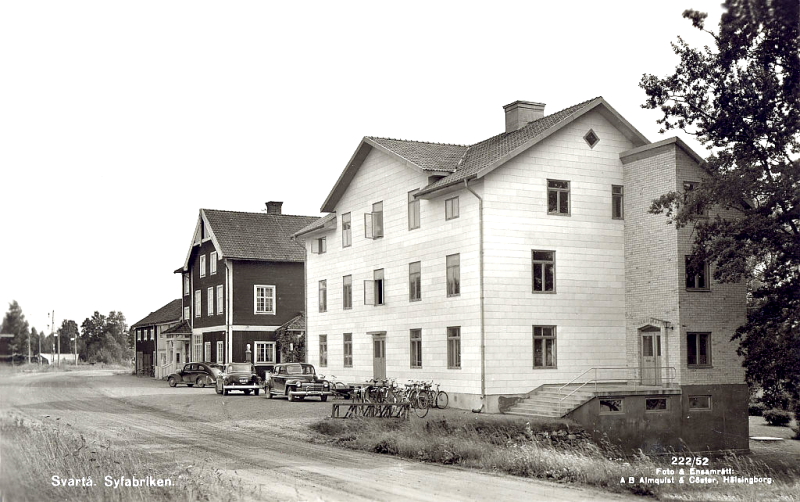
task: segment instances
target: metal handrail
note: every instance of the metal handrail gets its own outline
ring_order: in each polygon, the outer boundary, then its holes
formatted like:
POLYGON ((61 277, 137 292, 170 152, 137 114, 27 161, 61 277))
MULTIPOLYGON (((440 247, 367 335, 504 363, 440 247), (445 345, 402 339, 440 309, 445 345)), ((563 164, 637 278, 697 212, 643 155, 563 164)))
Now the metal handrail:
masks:
MULTIPOLYGON (((593 367, 586 370, 566 384, 562 385, 558 390, 558 394, 560 397, 566 387, 575 383, 579 379, 590 372, 594 372, 594 378, 584 382, 577 387, 568 394, 559 398, 559 414, 562 414, 563 405, 564 401, 590 383, 594 383, 596 394, 597 390, 598 379, 597 374, 598 370, 618 370, 633 371, 633 377, 617 378, 607 378, 603 380, 609 382, 622 381, 627 382, 633 380, 635 390, 638 385, 638 381, 642 378, 639 372, 643 369, 639 367, 593 367)), ((675 367, 659 366, 645 369, 649 370, 657 371, 661 374, 662 370, 667 369, 664 379, 669 386, 675 378, 677 374, 675 367)))

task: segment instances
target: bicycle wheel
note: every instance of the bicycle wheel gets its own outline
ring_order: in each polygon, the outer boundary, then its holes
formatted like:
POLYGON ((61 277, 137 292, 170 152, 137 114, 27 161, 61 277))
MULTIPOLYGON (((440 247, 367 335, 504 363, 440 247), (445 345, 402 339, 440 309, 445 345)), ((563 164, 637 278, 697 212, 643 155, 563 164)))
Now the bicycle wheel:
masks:
POLYGON ((424 418, 428 413, 431 404, 428 395, 424 392, 420 392, 417 397, 416 402, 414 409, 415 414, 420 418, 424 418))
POLYGON ((436 398, 435 405, 436 408, 443 409, 447 408, 449 402, 449 398, 448 394, 444 391, 439 391, 436 398))

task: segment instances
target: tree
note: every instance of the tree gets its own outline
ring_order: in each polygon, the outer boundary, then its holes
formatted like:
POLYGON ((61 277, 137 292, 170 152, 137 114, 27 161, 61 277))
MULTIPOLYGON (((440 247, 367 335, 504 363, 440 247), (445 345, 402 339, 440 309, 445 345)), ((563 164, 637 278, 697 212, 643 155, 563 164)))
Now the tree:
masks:
POLYGON ((13 334, 14 336, 10 343, 10 347, 13 353, 18 353, 27 355, 27 349, 28 337, 30 336, 29 327, 21 308, 16 300, 9 304, 9 309, 4 317, 0 331, 4 334, 13 334))
POLYGON ((95 311, 91 318, 86 318, 81 325, 81 335, 83 343, 82 355, 87 361, 108 363, 123 362, 130 359, 133 353, 128 343, 128 331, 125 317, 121 312, 111 311, 107 317, 95 311))
POLYGON ((718 34, 705 29, 706 14, 691 10, 682 13, 696 28, 708 34, 712 43, 701 49, 692 48, 681 38, 671 46, 680 59, 674 74, 662 78, 647 74, 639 81, 647 96, 643 109, 660 109, 662 130, 679 129, 694 136, 712 152, 704 166, 707 176, 698 188, 686 194, 668 193, 653 202, 649 212, 666 215, 676 226, 693 225, 696 232, 689 272, 705 261, 716 263, 714 278, 725 283, 746 280, 752 285, 747 321, 733 337, 740 340, 739 353, 743 356, 748 382, 759 384, 769 392, 789 391, 797 397, 800 380, 800 164, 800 59, 798 51, 800 15, 798 0, 726 0, 718 34), (736 219, 697 219, 698 209, 707 204, 739 212, 736 219))
POLYGON ((84 352, 81 354, 86 361, 93 361, 93 357, 100 349, 104 339, 105 331, 106 317, 95 311, 91 318, 86 318, 81 325, 81 337, 83 341, 84 352))
POLYGON ((60 349, 61 353, 72 352, 73 350, 73 342, 71 338, 80 336, 77 324, 74 320, 70 320, 64 319, 61 326, 57 331, 58 337, 56 341, 56 351, 59 347, 59 339, 60 341, 60 349))

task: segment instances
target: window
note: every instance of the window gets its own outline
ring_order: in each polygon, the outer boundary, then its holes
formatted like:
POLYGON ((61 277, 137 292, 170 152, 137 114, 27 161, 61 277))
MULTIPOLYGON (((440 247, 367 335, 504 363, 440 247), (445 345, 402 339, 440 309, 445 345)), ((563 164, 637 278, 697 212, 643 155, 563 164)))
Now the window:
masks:
POLYGON ((461 369, 461 342, 460 327, 447 327, 447 345, 448 367, 450 369, 461 369))
POLYGON ((200 290, 196 290, 195 293, 195 317, 200 317, 201 315, 201 297, 202 295, 200 290))
POLYGON ((704 261, 699 269, 700 270, 693 271, 690 265, 691 261, 691 256, 685 256, 686 285, 686 289, 709 290, 708 279, 708 264, 704 261))
POLYGON ((190 282, 188 273, 183 275, 184 289, 184 295, 189 295, 190 293, 190 282))
POLYGON ((255 341, 254 344, 254 363, 257 364, 263 363, 272 364, 276 363, 275 356, 275 342, 255 341))
POLYGON ((533 283, 533 292, 550 293, 555 293, 555 251, 550 251, 532 250, 532 257, 533 283))
POLYGON ((319 299, 318 297, 319 305, 319 312, 326 312, 327 308, 327 281, 322 279, 319 283, 319 299))
POLYGON ((446 257, 446 266, 447 288, 447 296, 460 296, 460 254, 456 254, 454 255, 450 255, 446 257))
POLYGON ((712 365, 711 350, 711 333, 687 333, 687 363, 689 367, 709 367, 712 365))
POLYGON ((374 271, 372 282, 369 280, 364 281, 364 295, 365 299, 364 301, 365 305, 385 305, 385 288, 384 269, 378 269, 374 271))
POLYGON ((217 341, 216 344, 216 361, 219 365, 224 363, 224 342, 222 341, 217 341))
POLYGON ((599 398, 600 408, 600 414, 617 414, 624 413, 623 404, 623 398, 599 398))
POLYGON ((327 249, 326 244, 326 237, 321 237, 311 241, 311 252, 314 254, 325 254, 327 249))
POLYGON ((142 330, 137 329, 136 331, 137 335, 137 341, 141 341, 142 339, 142 330))
POLYGON ((351 225, 351 213, 346 213, 342 215, 342 247, 347 247, 351 246, 352 242, 351 225))
POLYGON ((201 255, 200 258, 200 277, 205 277, 206 275, 206 255, 201 255))
POLYGON ((207 315, 210 316, 214 315, 214 288, 210 286, 207 290, 207 315))
POLYGON ((224 289, 223 285, 216 285, 217 314, 223 314, 224 310, 224 289))
POLYGON ((365 213, 365 237, 372 239, 383 237, 383 201, 373 204, 371 213, 365 213))
POLYGON ((352 309, 352 275, 348 275, 343 277, 343 309, 346 310, 352 309))
POLYGON ((328 354, 327 335, 321 334, 319 337, 319 367, 326 367, 327 365, 328 354))
POLYGON ((446 220, 454 219, 459 217, 459 197, 454 197, 449 199, 445 200, 445 216, 446 220))
POLYGON ((556 340, 556 326, 533 326, 533 368, 557 368, 556 340))
POLYGON ((649 412, 668 411, 668 398, 645 398, 645 411, 649 412))
POLYGON ((624 190, 623 186, 616 185, 612 185, 612 219, 624 219, 623 205, 624 207, 624 190))
POLYGON ((202 351, 203 349, 202 334, 192 334, 193 341, 193 345, 192 360, 195 361, 203 361, 202 357, 203 355, 202 351))
POLYGON ((218 256, 216 251, 214 251, 210 253, 209 261, 210 271, 210 275, 215 275, 217 272, 217 268, 218 256))
POLYGON ((684 191, 684 204, 692 204, 692 213, 698 216, 704 217, 707 216, 707 212, 704 206, 701 202, 696 200, 692 200, 689 193, 699 187, 700 183, 691 181, 684 181, 683 185, 684 191))
POLYGON ((412 329, 410 332, 410 368, 422 368, 422 338, 421 329, 412 329))
POLYGON ((189 320, 191 315, 189 306, 187 306, 183 308, 183 316, 184 320, 189 320))
POLYGON ((421 262, 414 262, 409 264, 409 301, 417 301, 421 300, 421 262))
POLYGON ((275 286, 268 286, 256 285, 254 288, 254 309, 256 314, 275 314, 275 286))
POLYGON ((153 338, 153 328, 148 328, 148 340, 152 340, 153 338))
POLYGON ((570 182, 561 180, 548 180, 548 214, 566 215, 570 214, 569 198, 570 188, 570 182))
POLYGON ((689 409, 694 410, 710 410, 712 403, 711 396, 705 395, 701 396, 688 396, 689 404, 689 409))
POLYGON ((346 368, 351 368, 353 365, 352 338, 352 333, 343 333, 343 366, 346 368))
POLYGON ((416 229, 420 227, 420 201, 413 196, 419 190, 417 189, 408 193, 408 218, 409 230, 416 229))
POLYGON ((583 138, 590 147, 591 148, 592 148, 599 142, 599 138, 598 137, 594 131, 590 129, 583 138))
POLYGON ((207 362, 211 362, 211 342, 210 341, 204 343, 204 354, 203 361, 207 362))

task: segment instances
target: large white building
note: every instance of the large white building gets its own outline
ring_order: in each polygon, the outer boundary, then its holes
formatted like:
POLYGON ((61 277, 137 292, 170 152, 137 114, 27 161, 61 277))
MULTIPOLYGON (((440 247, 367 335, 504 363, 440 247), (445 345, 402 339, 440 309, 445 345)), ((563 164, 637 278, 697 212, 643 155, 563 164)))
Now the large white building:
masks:
POLYGON ((436 381, 451 395, 451 405, 467 409, 572 416, 599 432, 623 427, 618 417, 635 418, 644 425, 680 421, 684 410, 710 424, 728 412, 727 442, 686 441, 691 424, 678 424, 679 441, 659 436, 645 446, 653 450, 689 444, 695 449, 746 448, 746 421, 741 425, 744 374, 729 337, 745 316, 744 286, 714 284, 707 269, 687 278, 684 261, 691 248, 691 230, 666 225, 664 217, 646 213, 652 200, 667 191, 689 189, 702 180, 702 159, 676 138, 652 144, 600 97, 545 116, 543 104, 519 101, 505 106, 506 132, 469 146, 364 137, 321 209, 329 214, 295 234, 307 244, 306 276, 308 359, 326 373, 351 382, 383 377, 436 381))

